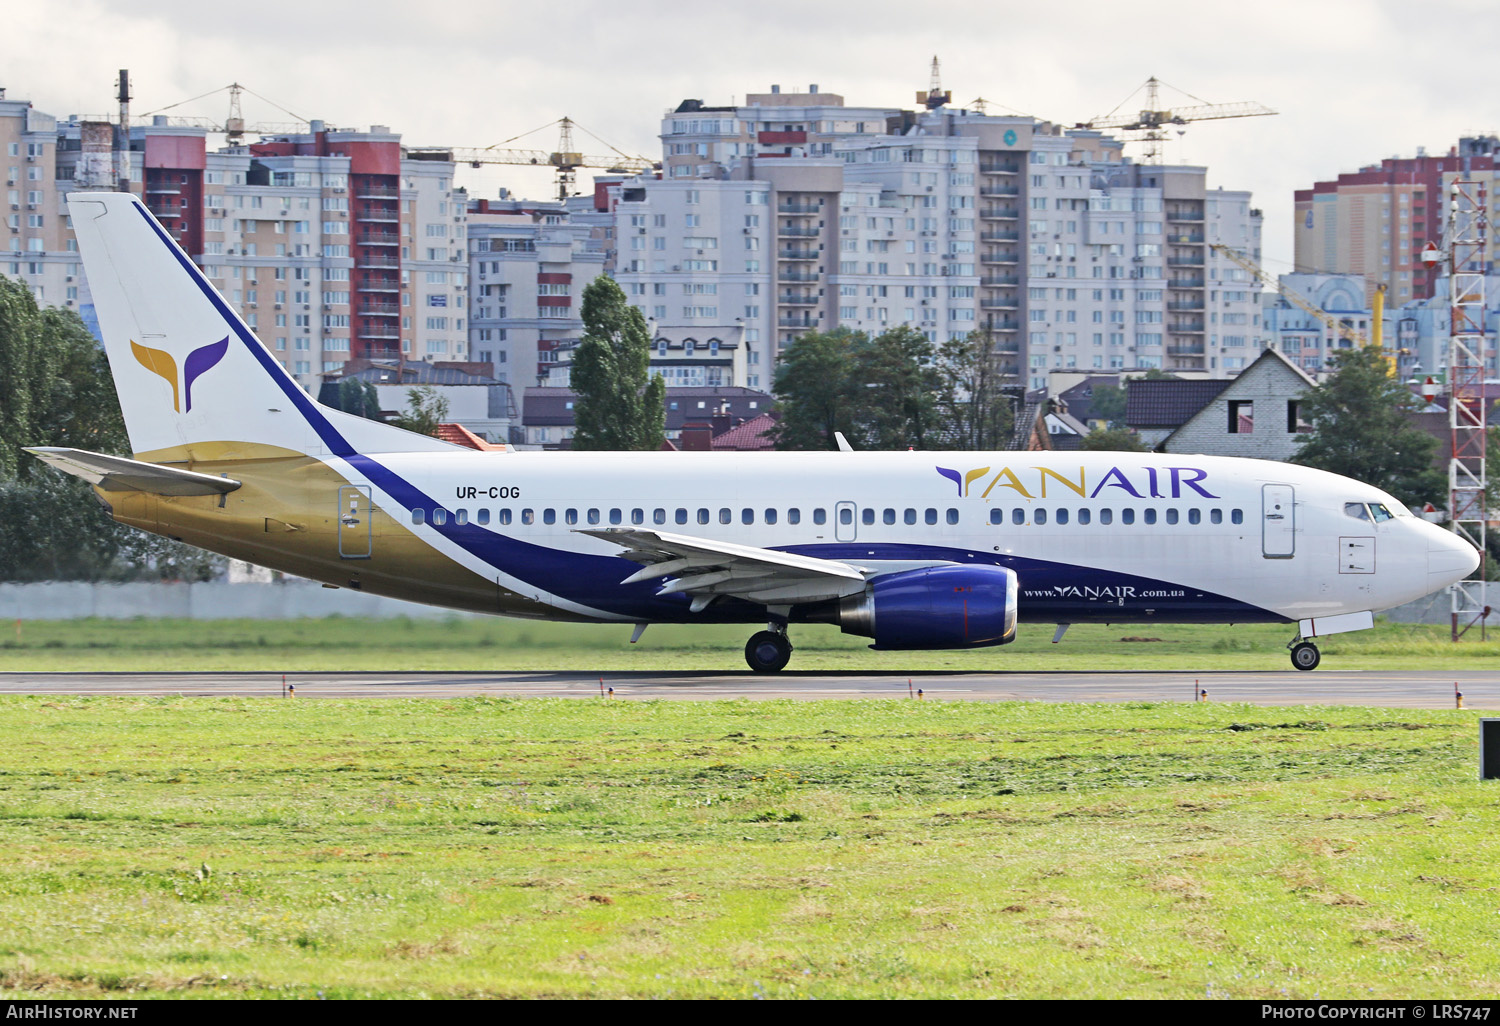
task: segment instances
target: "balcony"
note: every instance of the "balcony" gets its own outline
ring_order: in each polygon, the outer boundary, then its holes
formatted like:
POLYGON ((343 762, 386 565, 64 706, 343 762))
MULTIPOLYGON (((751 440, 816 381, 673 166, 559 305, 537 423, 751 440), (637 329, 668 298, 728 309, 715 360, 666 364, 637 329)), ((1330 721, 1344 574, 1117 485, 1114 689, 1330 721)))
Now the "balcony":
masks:
POLYGON ((796 226, 785 225, 777 227, 777 236, 792 237, 815 238, 821 233, 821 229, 814 227, 796 226))
POLYGON ((1016 220, 1019 216, 1018 208, 998 207, 988 207, 979 209, 979 218, 987 220, 1016 220))
POLYGON ((1201 209, 1167 208, 1166 213, 1167 220, 1173 222, 1204 222, 1204 213, 1201 209))
POLYGON ((1020 192, 1019 188, 1015 186, 984 186, 979 189, 979 195, 985 197, 1015 197, 1019 196, 1020 192))
POLYGON ((400 259, 394 255, 374 253, 362 253, 355 256, 355 264, 356 268, 389 268, 394 269, 400 267, 400 259))
POLYGON ((820 280, 820 275, 816 273, 793 270, 788 269, 778 272, 777 280, 781 282, 816 282, 820 280))
POLYGON ((373 324, 366 324, 358 329, 356 337, 362 340, 379 339, 400 339, 400 333, 395 325, 373 324))
POLYGON ((990 275, 981 277, 980 281, 980 285, 984 287, 1012 287, 1020 285, 1020 277, 1017 275, 990 275))
POLYGON ((1018 256, 1014 253, 988 252, 980 255, 979 260, 980 264, 990 264, 1013 265, 1018 263, 1018 256))
POLYGON ((1166 303, 1168 311, 1203 311, 1206 307, 1202 299, 1196 300, 1174 301, 1166 303))
POLYGON ((1201 253, 1196 255, 1171 257, 1167 258, 1167 265, 1173 267, 1185 266, 1188 267, 1200 267, 1204 266, 1205 260, 1201 253))
POLYGON ((1018 301, 1013 298, 999 298, 995 299, 985 299, 981 300, 979 305, 981 309, 990 310, 1017 310, 1019 307, 1018 301))
POLYGON ((1204 287, 1205 279, 1200 276, 1194 276, 1192 277, 1180 277, 1172 279, 1168 282, 1168 287, 1174 289, 1179 289, 1200 288, 1204 287))
POLYGON ((399 358, 399 348, 395 346, 377 345, 372 343, 364 344, 361 355, 368 359, 389 359, 394 360, 399 358))
POLYGON ((792 317, 779 317, 777 323, 779 327, 790 328, 812 328, 816 327, 817 322, 811 318, 805 317, 792 317))
POLYGON ((1202 343, 1191 343, 1189 344, 1169 344, 1166 348, 1167 354, 1173 356, 1204 356, 1205 348, 1202 343))
POLYGON ((1180 233, 1169 233, 1166 237, 1166 241, 1171 244, 1202 244, 1205 240, 1205 235, 1201 232, 1180 233))
POLYGON ((370 185, 359 185, 354 188, 356 198, 363 200, 399 200, 399 189, 394 186, 370 185))
POLYGON ((392 232, 362 232, 357 237, 358 244, 364 246, 399 246, 401 241, 399 234, 392 232))
POLYGON ((778 259, 784 260, 801 261, 814 261, 820 258, 817 250, 799 249, 784 249, 778 250, 778 259))
POLYGON ((985 328, 990 330, 1011 332, 1020 330, 1020 322, 1012 320, 1000 319, 991 321, 987 319, 984 323, 985 328))
POLYGON ((816 296, 806 295, 780 294, 777 301, 779 305, 796 306, 816 306, 820 301, 816 296))
POLYGON ((791 202, 783 202, 776 207, 778 214, 812 214, 820 212, 821 208, 818 204, 791 202))
POLYGON ((368 278, 360 281, 356 286, 356 291, 366 293, 399 293, 401 289, 400 281, 393 279, 368 278))
POLYGON ((1020 164, 1004 162, 996 163, 982 163, 980 166, 980 173, 985 174, 1015 174, 1020 172, 1020 164))
POLYGON ((760 131, 757 135, 757 143, 764 145, 802 145, 807 141, 807 132, 800 130, 790 131, 760 131))
POLYGON ((394 317, 400 315, 400 306, 396 303, 370 302, 364 302, 359 305, 358 311, 361 316, 379 316, 394 317))
POLYGON ((1012 242, 1019 241, 1020 232, 1013 230, 1000 230, 996 230, 984 231, 980 233, 979 238, 981 242, 1012 242))
POLYGON ((400 218, 399 211, 393 208, 366 206, 359 209, 355 216, 357 221, 364 222, 399 223, 400 218))
POLYGON ((1205 334, 1204 322, 1200 319, 1181 319, 1168 325, 1168 332, 1172 334, 1205 334))

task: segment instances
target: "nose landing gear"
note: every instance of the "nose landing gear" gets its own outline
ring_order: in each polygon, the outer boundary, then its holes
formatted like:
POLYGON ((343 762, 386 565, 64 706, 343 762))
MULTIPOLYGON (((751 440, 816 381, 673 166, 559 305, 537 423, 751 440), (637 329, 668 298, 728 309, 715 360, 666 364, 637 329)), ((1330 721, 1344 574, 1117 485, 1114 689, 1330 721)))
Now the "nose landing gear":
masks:
POLYGON ((1318 648, 1313 642, 1299 639, 1289 644, 1291 662, 1294 668, 1300 671, 1311 671, 1319 665, 1321 658, 1318 648))
POLYGON ((767 630, 758 632, 749 639, 745 649, 745 658, 750 669, 757 674, 773 674, 781 671, 789 662, 793 649, 786 632, 786 624, 772 622, 767 630))

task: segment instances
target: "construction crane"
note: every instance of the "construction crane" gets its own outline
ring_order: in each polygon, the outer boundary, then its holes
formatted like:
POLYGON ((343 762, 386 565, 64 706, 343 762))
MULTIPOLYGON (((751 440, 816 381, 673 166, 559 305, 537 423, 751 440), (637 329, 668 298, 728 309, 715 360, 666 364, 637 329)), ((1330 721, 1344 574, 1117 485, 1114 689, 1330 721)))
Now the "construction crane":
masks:
MULTIPOLYGON (((439 147, 421 147, 407 148, 405 154, 409 159, 447 161, 466 163, 475 169, 487 164, 510 165, 550 166, 556 169, 559 202, 573 193, 577 169, 582 167, 597 168, 624 173, 648 171, 661 166, 646 158, 629 156, 602 140, 597 140, 615 152, 615 156, 592 156, 581 153, 575 147, 572 132, 577 123, 565 116, 541 128, 560 125, 559 145, 555 151, 504 148, 504 144, 534 133, 529 132, 489 147, 481 148, 439 147)), ((579 126, 582 131, 597 139, 579 126)))
POLYGON ((1381 327, 1383 316, 1384 296, 1386 287, 1383 283, 1377 287, 1372 320, 1373 330, 1369 335, 1356 329, 1353 325, 1325 311, 1268 273, 1243 253, 1221 244, 1209 244, 1211 248, 1251 274, 1260 282, 1276 291, 1283 298, 1319 321, 1340 337, 1360 346, 1382 346, 1381 327))
POLYGON ((1166 109, 1162 108, 1159 93, 1160 81, 1152 75, 1145 84, 1146 107, 1134 114, 1116 115, 1113 111, 1084 123, 1078 127, 1094 129, 1118 128, 1127 131, 1141 131, 1145 133, 1141 139, 1146 145, 1146 164, 1157 164, 1161 162, 1165 142, 1168 137, 1165 125, 1183 125, 1197 121, 1272 115, 1279 113, 1254 101, 1226 104, 1207 104, 1199 99, 1199 105, 1166 109))
POLYGON ((236 82, 207 93, 148 112, 142 117, 149 117, 205 98, 224 91, 229 93, 228 115, 222 120, 204 117, 168 117, 165 122, 171 126, 200 128, 210 132, 225 134, 228 146, 241 146, 247 133, 270 135, 304 132, 308 130, 309 121, 236 82), (241 105, 241 93, 248 93, 293 117, 295 121, 281 123, 261 122, 246 124, 241 105))
POLYGON ((916 102, 921 103, 929 110, 934 110, 952 102, 952 92, 942 90, 940 79, 940 63, 938 58, 935 54, 931 63, 930 89, 925 93, 918 91, 915 96, 916 102))

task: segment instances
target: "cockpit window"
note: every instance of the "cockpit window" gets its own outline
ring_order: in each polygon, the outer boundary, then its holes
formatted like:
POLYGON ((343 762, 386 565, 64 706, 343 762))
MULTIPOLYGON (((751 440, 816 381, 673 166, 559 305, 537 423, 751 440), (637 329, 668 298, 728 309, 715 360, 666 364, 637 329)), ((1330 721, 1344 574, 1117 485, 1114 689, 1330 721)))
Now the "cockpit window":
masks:
POLYGON ((1351 502, 1344 505, 1344 511, 1347 515, 1356 519, 1365 520, 1370 520, 1370 515, 1364 503, 1351 502))
POLYGON ((1376 503, 1377 504, 1371 504, 1370 508, 1376 522, 1382 522, 1388 520, 1393 519, 1394 515, 1385 505, 1376 503))

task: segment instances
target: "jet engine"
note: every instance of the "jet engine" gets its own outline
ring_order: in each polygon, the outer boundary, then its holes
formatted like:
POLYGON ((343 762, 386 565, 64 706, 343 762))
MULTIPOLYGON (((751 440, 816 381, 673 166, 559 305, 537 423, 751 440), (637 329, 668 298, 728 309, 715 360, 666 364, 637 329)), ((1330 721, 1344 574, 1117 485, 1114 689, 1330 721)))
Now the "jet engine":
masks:
POLYGON ((952 565, 897 572, 873 578, 863 592, 839 601, 837 622, 844 633, 874 638, 874 650, 946 649, 1007 644, 1015 638, 1019 582, 1014 571, 1001 567, 952 565))

